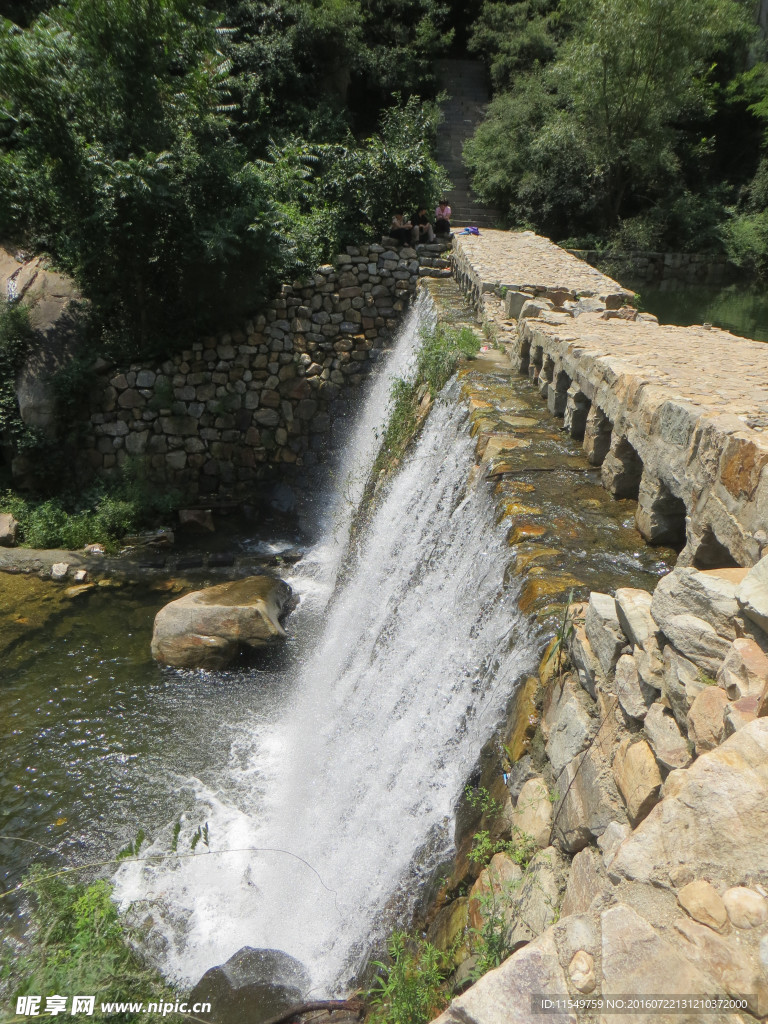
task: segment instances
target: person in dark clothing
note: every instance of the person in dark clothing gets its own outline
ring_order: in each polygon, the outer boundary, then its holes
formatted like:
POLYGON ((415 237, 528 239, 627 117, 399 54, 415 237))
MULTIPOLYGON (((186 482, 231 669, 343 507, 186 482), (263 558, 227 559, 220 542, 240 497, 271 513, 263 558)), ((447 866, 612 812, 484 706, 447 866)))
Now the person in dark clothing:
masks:
POLYGON ((418 241, 424 243, 430 243, 434 241, 435 235, 431 222, 429 220, 426 206, 419 209, 414 221, 418 229, 418 241))
POLYGON ((388 232, 389 236, 394 238, 403 245, 409 245, 413 239, 414 229, 411 221, 405 221, 403 213, 398 213, 393 216, 391 224, 388 232))

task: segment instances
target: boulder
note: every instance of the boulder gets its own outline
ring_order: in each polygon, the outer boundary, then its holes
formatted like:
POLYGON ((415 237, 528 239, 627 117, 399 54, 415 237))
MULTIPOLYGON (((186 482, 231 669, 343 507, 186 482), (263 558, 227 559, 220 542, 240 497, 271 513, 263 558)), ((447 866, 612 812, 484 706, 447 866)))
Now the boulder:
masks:
POLYGON ((490 904, 499 913, 510 906, 521 883, 523 874, 519 865, 507 853, 497 853, 483 870, 475 882, 470 892, 468 903, 468 922, 471 929, 481 930, 490 904))
POLYGON ((674 718, 664 707, 661 703, 654 703, 649 710, 644 721, 644 732, 657 761, 662 768, 669 770, 684 768, 688 766, 692 759, 688 746, 674 718))
POLYGON ((758 717, 758 696, 751 696, 743 697, 736 701, 729 703, 725 708, 723 716, 723 736, 728 737, 758 717))
POLYGON ((561 682, 553 680, 544 697, 542 729, 546 743, 546 754, 556 773, 560 772, 572 758, 586 747, 597 728, 597 721, 591 712, 594 707, 586 694, 570 675, 566 675, 561 682))
MULTIPOLYGON (((448 1008, 432 1024, 500 1024, 532 1024, 531 995, 535 993, 546 994, 568 992, 565 973, 560 964, 552 929, 548 929, 545 933, 513 954, 498 968, 488 973, 463 994, 454 999, 448 1008)), ((568 1024, 572 1019, 567 1009, 556 1008, 546 1014, 547 1024, 568 1024)))
POLYGON ((600 837, 597 840, 597 844, 602 854, 604 864, 606 868, 611 864, 621 844, 628 836, 631 830, 627 823, 615 822, 611 822, 600 837))
POLYGON ((153 656, 162 664, 184 668, 220 669, 232 663, 244 648, 258 648, 287 637, 279 619, 286 611, 292 596, 291 588, 282 580, 264 575, 225 583, 186 595, 160 609, 155 619, 151 648, 153 656))
POLYGON ((585 627, 583 622, 573 621, 573 632, 570 640, 569 651, 572 663, 577 672, 580 684, 594 700, 596 694, 596 683, 604 681, 604 676, 598 660, 586 635, 585 627))
POLYGON ((651 615, 652 595, 645 591, 633 588, 618 588, 615 595, 617 616, 621 627, 625 635, 631 643, 644 649, 647 642, 656 635, 658 628, 651 615))
POLYGON ((51 573, 52 580, 65 580, 69 571, 69 564, 65 562, 61 562, 52 564, 51 573))
POLYGON ((610 673, 615 666, 621 652, 627 641, 621 629, 616 609, 616 601, 608 595, 594 592, 590 594, 585 620, 585 629, 587 638, 604 674, 610 673))
MULTIPOLYGON (((714 985, 706 965, 699 968, 684 957, 677 946, 664 937, 636 910, 625 904, 619 904, 604 911, 601 916, 602 944, 601 969, 602 981, 601 990, 605 993, 626 993, 638 996, 663 994, 670 996, 697 993, 714 994, 719 986, 714 985)), ((654 1013, 651 1017, 655 1024, 670 1024, 681 1019, 679 1014, 654 1013)), ((723 1024, 734 1019, 730 1013, 713 1013, 706 1018, 714 1024, 723 1024)), ((636 1021, 645 1020, 648 1015, 632 1014, 626 1019, 636 1021)))
POLYGON ((736 591, 736 599, 745 616, 758 626, 763 632, 768 632, 768 554, 754 566, 750 570, 736 591))
POLYGON ((768 901, 760 894, 744 886, 738 886, 728 889, 723 895, 723 901, 729 920, 734 927, 742 929, 751 929, 763 925, 768 917, 768 901))
POLYGON ((662 692, 663 688, 664 668, 663 656, 657 642, 654 638, 649 638, 646 642, 646 648, 635 647, 632 654, 640 682, 646 693, 654 690, 657 694, 662 692))
POLYGON ((768 873, 768 845, 765 841, 765 823, 768 819, 768 719, 761 718, 747 725, 718 747, 696 759, 689 768, 671 772, 664 785, 663 798, 634 832, 621 845, 609 869, 610 876, 651 883, 664 887, 681 887, 696 878, 706 877, 715 885, 731 886, 741 884, 747 871, 757 877, 768 873))
POLYGON ((513 836, 529 836, 537 848, 543 849, 549 845, 552 830, 553 808, 548 789, 543 779, 535 778, 525 782, 520 793, 517 804, 512 814, 513 836))
POLYGON ((754 695, 759 696, 768 684, 768 658, 755 641, 748 638, 737 638, 733 643, 717 675, 717 684, 725 690, 730 700, 737 700, 742 697, 754 695))
POLYGON ((553 834, 558 844, 565 852, 576 853, 603 833, 612 821, 626 822, 626 816, 611 772, 602 756, 591 747, 587 752, 574 758, 558 777, 555 789, 558 796, 554 809, 553 834))
POLYGON ((630 822, 634 828, 649 812, 657 802, 662 780, 656 760, 650 747, 644 740, 628 736, 620 743, 613 762, 613 771, 618 789, 625 803, 630 822))
POLYGON ((651 614, 657 625, 669 637, 668 627, 669 620, 683 613, 703 620, 721 637, 732 640, 737 636, 735 622, 739 609, 735 584, 728 580, 690 567, 677 567, 660 580, 654 591, 651 604, 651 614))
POLYGON ((506 941, 508 946, 513 949, 538 937, 557 919, 565 870, 565 861, 556 847, 549 847, 536 853, 525 871, 521 885, 504 917, 507 928, 506 941))
POLYGON ((223 964, 207 971, 193 989, 188 1002, 210 1002, 212 1009, 207 1019, 216 1024, 227 1024, 234 1019, 245 1024, 262 1024, 285 1013, 305 1000, 310 987, 310 978, 301 963, 282 951, 244 947, 223 964))
POLYGON ((563 917, 587 912, 595 899, 607 895, 613 887, 608 877, 600 853, 593 847, 586 847, 575 855, 572 862, 562 903, 561 913, 563 917))
POLYGON ((674 649, 671 645, 666 645, 663 654, 663 685, 662 694, 680 727, 687 730, 687 715, 696 697, 708 685, 702 680, 698 667, 674 649))
POLYGON ((17 544, 19 528, 19 524, 11 514, 7 513, 0 513, 0 547, 13 547, 17 544))
POLYGON ((706 620, 690 614, 685 613, 672 616, 665 620, 663 631, 677 650, 705 673, 714 679, 730 648, 729 641, 718 634, 706 620))
POLYGON ((711 928, 718 930, 724 928, 727 922, 727 914, 725 904, 716 890, 709 882, 703 879, 697 879, 682 887, 678 893, 678 900, 682 908, 695 920, 711 928))
POLYGON ((709 927, 691 920, 677 919, 674 923, 678 948, 688 960, 708 973, 716 986, 735 999, 746 999, 749 1012, 755 1017, 764 1017, 768 1009, 768 982, 759 960, 756 964, 742 944, 732 936, 723 937, 709 927))
POLYGON ((706 686, 696 697, 688 714, 688 736, 693 743, 697 754, 713 749, 718 746, 723 738, 724 725, 723 714, 728 701, 725 691, 717 686, 706 686))
POLYGON ((656 691, 648 688, 641 682, 634 657, 630 655, 622 655, 617 662, 615 673, 615 680, 616 692, 620 704, 625 713, 631 718, 641 720, 645 718, 649 706, 656 698, 656 691))

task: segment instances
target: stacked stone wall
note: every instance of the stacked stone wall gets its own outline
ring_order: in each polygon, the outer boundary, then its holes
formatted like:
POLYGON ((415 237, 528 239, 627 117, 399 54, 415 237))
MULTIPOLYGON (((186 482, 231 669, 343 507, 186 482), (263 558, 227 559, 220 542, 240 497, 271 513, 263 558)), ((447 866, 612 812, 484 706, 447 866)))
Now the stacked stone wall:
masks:
POLYGON ((333 419, 344 412, 382 347, 389 341, 415 289, 420 276, 449 274, 440 246, 401 247, 384 239, 383 243, 350 247, 331 264, 320 267, 311 279, 283 285, 278 296, 261 313, 235 330, 191 342, 188 348, 159 364, 136 364, 101 376, 90 410, 86 410, 85 450, 80 453, 85 473, 109 474, 131 457, 144 459, 153 480, 199 494, 238 494, 277 468, 310 466, 321 458, 333 419))

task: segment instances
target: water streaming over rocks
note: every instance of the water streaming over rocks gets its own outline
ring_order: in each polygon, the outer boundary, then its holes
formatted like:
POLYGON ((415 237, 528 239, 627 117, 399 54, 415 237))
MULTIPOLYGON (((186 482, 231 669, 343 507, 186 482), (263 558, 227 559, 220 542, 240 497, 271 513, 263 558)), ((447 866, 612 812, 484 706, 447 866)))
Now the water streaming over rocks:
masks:
POLYGON ((305 599, 289 627, 297 636, 293 658, 280 683, 285 693, 259 718, 233 724, 229 769, 215 787, 192 779, 176 779, 186 813, 182 839, 198 821, 209 821, 210 852, 199 843, 194 856, 163 867, 127 865, 117 874, 118 894, 125 901, 151 897, 158 951, 166 971, 191 981, 245 945, 282 949, 307 965, 315 996, 340 992, 360 967, 394 903, 404 914, 415 899, 418 879, 451 848, 454 803, 518 676, 534 662, 533 644, 514 634, 523 626, 512 592, 503 587, 502 539, 494 528, 488 497, 465 487, 474 456, 455 382, 437 402, 417 445, 379 502, 358 544, 353 564, 328 604, 329 586, 338 571, 356 504, 375 453, 375 431, 383 423, 390 378, 406 369, 426 310, 422 305, 408 321, 387 372, 373 390, 341 477, 348 482, 328 524, 326 538, 298 568, 293 582, 305 599), (418 852, 425 867, 421 872, 412 866, 418 852))

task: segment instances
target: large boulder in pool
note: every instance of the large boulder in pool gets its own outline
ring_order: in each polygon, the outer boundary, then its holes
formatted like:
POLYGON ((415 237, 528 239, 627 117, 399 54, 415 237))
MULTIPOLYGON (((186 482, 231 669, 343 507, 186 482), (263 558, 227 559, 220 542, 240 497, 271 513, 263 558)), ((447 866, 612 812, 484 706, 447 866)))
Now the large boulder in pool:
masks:
POLYGON ((195 1016, 216 1024, 261 1024, 279 1017, 305 1001, 311 983, 302 963, 282 951, 244 947, 222 965, 209 969, 196 985, 189 997, 188 1004, 211 1003, 211 1012, 195 1016))
POLYGON ((168 604, 159 611, 155 619, 151 648, 154 658, 162 664, 182 668, 220 669, 230 665, 244 650, 266 646, 287 637, 280 620, 288 609, 293 593, 289 585, 280 579, 262 575, 224 583, 189 594, 168 604))

